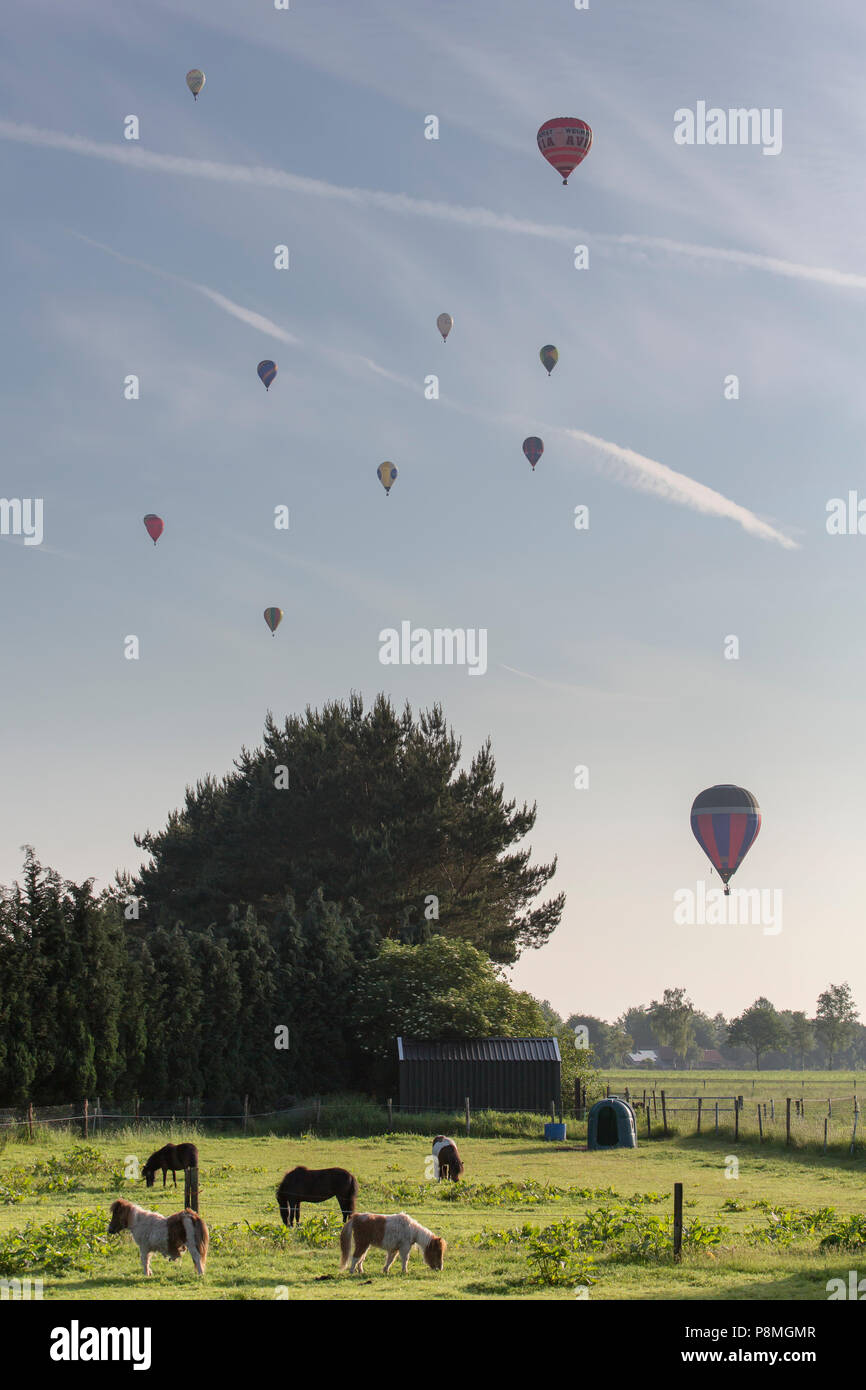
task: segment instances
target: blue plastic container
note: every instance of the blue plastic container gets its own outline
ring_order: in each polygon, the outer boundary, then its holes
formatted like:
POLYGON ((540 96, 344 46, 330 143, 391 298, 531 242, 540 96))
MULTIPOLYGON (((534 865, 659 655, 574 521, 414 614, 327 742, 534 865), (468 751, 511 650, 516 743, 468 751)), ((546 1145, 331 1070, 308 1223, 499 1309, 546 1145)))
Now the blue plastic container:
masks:
POLYGON ((564 1141, 566 1138, 566 1123, 547 1122, 544 1127, 544 1139, 547 1141, 564 1141))

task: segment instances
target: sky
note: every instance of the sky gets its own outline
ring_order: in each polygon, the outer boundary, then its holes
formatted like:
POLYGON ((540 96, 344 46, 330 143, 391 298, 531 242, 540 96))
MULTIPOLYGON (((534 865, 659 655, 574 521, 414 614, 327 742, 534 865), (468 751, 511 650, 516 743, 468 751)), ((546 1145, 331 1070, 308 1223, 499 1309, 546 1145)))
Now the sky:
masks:
POLYGON ((866 262, 862 65, 866 12, 852 0, 730 0, 724 7, 638 0, 496 0, 295 0, 283 11, 270 0, 34 0, 10 13, 1 61, 3 498, 43 499, 43 542, 0 534, 3 755, 0 882, 20 875, 24 843, 67 878, 105 883, 142 862, 133 834, 161 827, 190 784, 259 742, 264 721, 358 691, 424 709, 440 701, 469 758, 489 735, 507 796, 537 803, 533 858, 559 861, 550 890, 567 894, 563 921, 548 945, 521 958, 510 979, 560 1009, 608 1017, 683 985, 698 1008, 733 1016, 759 996, 813 1013, 818 992, 845 979, 865 1009, 863 814, 866 534, 828 535, 827 503, 866 487, 863 459, 866 262), (716 782, 747 786, 761 804, 763 828, 733 883, 782 903, 781 925, 678 923, 674 895, 719 886, 688 827, 693 797, 716 782), (382 665, 380 632, 401 626, 486 630, 488 667, 382 665), (675 142, 675 112, 698 106, 781 111, 782 148, 675 142), (593 149, 565 187, 535 146, 540 123, 566 113, 592 125, 593 149), (534 473, 520 449, 526 435, 542 436, 546 449, 534 473), (400 471, 387 497, 375 474, 384 459, 400 471), (155 548, 141 522, 152 511, 166 522, 155 548), (279 375, 266 393, 255 366, 270 357, 279 375), (191 67, 208 78, 196 102, 184 82, 191 67), (537 357, 546 342, 560 350, 550 377, 537 357), (285 611, 274 638, 261 616, 268 605, 285 611), (441 311, 455 318, 446 344, 435 329, 441 311), (278 506, 289 507, 289 530, 273 526, 278 506), (139 399, 124 399, 128 376, 139 377, 139 399))

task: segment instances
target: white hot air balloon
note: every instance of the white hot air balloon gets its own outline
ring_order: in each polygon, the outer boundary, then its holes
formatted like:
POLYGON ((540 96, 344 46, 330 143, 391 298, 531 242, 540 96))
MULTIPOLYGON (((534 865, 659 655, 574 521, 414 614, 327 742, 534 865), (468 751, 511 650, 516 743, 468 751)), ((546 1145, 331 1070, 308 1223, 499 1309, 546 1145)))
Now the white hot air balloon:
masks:
POLYGON ((201 70, 193 69, 186 74, 186 82, 195 100, 205 84, 206 79, 204 74, 201 70))

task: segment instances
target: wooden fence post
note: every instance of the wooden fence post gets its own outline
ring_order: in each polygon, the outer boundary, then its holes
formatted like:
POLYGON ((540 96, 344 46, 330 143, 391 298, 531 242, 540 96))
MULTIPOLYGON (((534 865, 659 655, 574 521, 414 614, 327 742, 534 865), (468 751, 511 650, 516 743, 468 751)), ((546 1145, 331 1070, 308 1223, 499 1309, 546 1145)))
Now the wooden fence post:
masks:
POLYGON ((33 1107, 32 1102, 28 1102, 28 1120, 29 1137, 32 1142, 33 1136, 33 1107))
POLYGON ((647 1139, 651 1138, 651 1118, 650 1107, 646 1106, 645 1110, 647 1125, 647 1139))
POLYGON ((701 1123, 702 1113, 703 1097, 698 1097, 697 1108, 697 1134, 700 1135, 701 1131, 701 1123))
POLYGON ((140 1114, 140 1098, 136 1096, 135 1101, 135 1121, 136 1129, 140 1130, 141 1121, 140 1114))
POLYGON ((832 1115, 832 1098, 828 1098, 828 1109, 827 1114, 828 1112, 828 1117, 832 1115))
POLYGON ((757 1109, 758 1115, 759 1137, 761 1143, 763 1141, 763 1128, 761 1108, 760 1102, 758 1105, 757 1109))
POLYGON ((828 1137, 828 1129, 829 1119, 825 1116, 824 1123, 824 1138, 823 1151, 825 1155, 827 1151, 828 1137))
POLYGON ((666 1102, 665 1091, 661 1090, 661 1098, 663 1122, 663 1132, 664 1136, 667 1136, 668 1130, 666 1112, 666 1102))
POLYGON ((184 1206, 198 1213, 199 1208, 198 1177, 198 1169, 196 1165, 184 1170, 184 1206))
POLYGON ((853 1119, 853 1125, 852 1138, 849 1152, 853 1155, 854 1151, 859 1115, 859 1109, 856 1103, 856 1095, 855 1097, 855 1107, 853 1119))
POLYGON ((791 1099, 789 1096, 786 1100, 786 1144, 790 1145, 791 1135, 791 1099))
POLYGON ((83 1136, 86 1140, 88 1136, 88 1122, 89 1118, 88 1105, 88 1101, 85 1097, 83 1104, 83 1136))
POLYGON ((739 1142, 739 1118, 740 1110, 735 1098, 734 1118, 735 1128, 734 1141, 739 1142))
POLYGON ((392 1098, 388 1098, 387 1104, 388 1112, 388 1120, 389 1132, 392 1128, 393 1124, 393 1105, 392 1098))
POLYGON ((714 1109, 715 1113, 715 1133, 718 1134, 719 1122, 719 1105, 718 1100, 716 1100, 714 1109))
POLYGON ((774 1099, 771 1098, 770 1104, 771 1108, 771 1121, 775 1122, 775 1104, 774 1099))
POLYGON ((471 1120, 470 1105, 470 1099, 467 1095, 465 1098, 465 1129, 467 1137, 470 1133, 471 1120))
POLYGON ((673 1247, 674 1261, 678 1263, 681 1259, 682 1237, 683 1187, 682 1183, 677 1182, 674 1186, 674 1212, 673 1235, 673 1247))

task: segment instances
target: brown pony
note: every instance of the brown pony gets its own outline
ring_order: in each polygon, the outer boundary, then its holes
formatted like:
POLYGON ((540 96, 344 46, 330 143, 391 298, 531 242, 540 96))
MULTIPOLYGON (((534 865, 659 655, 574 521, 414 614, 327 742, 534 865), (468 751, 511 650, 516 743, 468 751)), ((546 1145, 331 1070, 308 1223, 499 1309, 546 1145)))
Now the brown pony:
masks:
POLYGON ((301 1200, 316 1203, 333 1198, 338 1200, 344 1222, 355 1212, 358 1189, 357 1179, 348 1171, 340 1168, 332 1168, 321 1170, 310 1170, 302 1165, 286 1173, 276 1193, 281 1216, 285 1225, 299 1224, 301 1200))
POLYGON ((142 1173, 148 1187, 153 1187, 156 1172, 161 1169, 163 1177, 163 1186, 166 1187, 166 1172, 172 1170, 175 1187, 177 1185, 176 1170, 185 1170, 191 1167, 198 1167, 198 1150, 194 1144, 185 1142, 177 1145, 168 1144, 151 1155, 144 1166, 142 1173))

